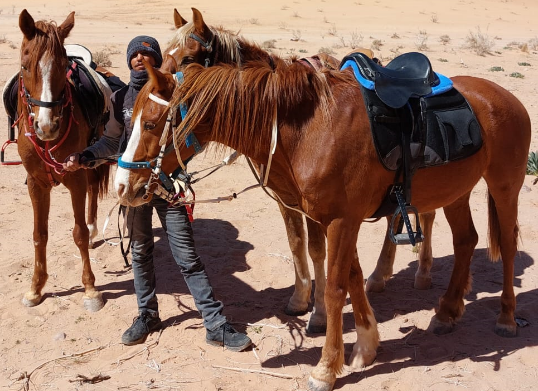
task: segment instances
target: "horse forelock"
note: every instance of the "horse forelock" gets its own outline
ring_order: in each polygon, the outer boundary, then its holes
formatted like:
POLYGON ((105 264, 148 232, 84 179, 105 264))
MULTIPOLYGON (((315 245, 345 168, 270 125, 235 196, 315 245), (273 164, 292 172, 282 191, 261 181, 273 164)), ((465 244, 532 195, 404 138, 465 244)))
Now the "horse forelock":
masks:
MULTIPOLYGON (((216 27, 208 26, 213 35, 213 51, 218 44, 219 50, 218 55, 222 58, 221 62, 231 63, 232 62, 241 63, 241 46, 238 37, 238 35, 222 27, 216 27)), ((172 55, 177 48, 186 46, 188 39, 192 39, 191 36, 195 31, 195 25, 191 22, 189 22, 178 29, 177 29, 171 39, 165 52, 172 55)))
POLYGON ((279 61, 276 70, 264 61, 250 63, 243 69, 228 65, 223 65, 206 68, 196 65, 189 66, 185 72, 185 81, 178 90, 181 102, 188 102, 189 110, 182 127, 176 129, 178 139, 183 139, 199 126, 209 125, 211 133, 209 139, 230 146, 240 151, 255 148, 260 152, 268 148, 273 124, 292 120, 293 113, 288 106, 310 105, 312 114, 317 109, 322 110, 322 114, 327 118, 329 104, 332 100, 331 88, 324 73, 314 71, 299 64, 294 65, 279 61), (285 113, 288 118, 276 118, 276 112, 285 113))

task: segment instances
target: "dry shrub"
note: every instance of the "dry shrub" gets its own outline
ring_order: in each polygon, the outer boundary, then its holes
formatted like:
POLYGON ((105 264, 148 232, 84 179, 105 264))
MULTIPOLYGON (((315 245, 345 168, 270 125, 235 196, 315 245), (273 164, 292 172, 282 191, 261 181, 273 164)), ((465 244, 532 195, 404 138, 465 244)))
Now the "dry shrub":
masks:
POLYGON ((443 45, 448 45, 446 44, 450 43, 451 39, 448 35, 444 34, 445 35, 441 35, 439 39, 440 41, 443 45))
POLYGON ((106 49, 102 50, 100 50, 93 53, 92 55, 92 59, 98 66, 105 67, 110 67, 112 66, 112 62, 110 59, 110 51, 106 49))
POLYGON ((466 47, 467 47, 476 52, 477 55, 484 56, 491 53, 492 48, 494 44, 494 41, 488 35, 481 32, 480 27, 477 27, 477 31, 475 32, 470 31, 466 38, 466 47))
POLYGON ((276 48, 276 47, 275 43, 278 42, 274 39, 271 39, 271 40, 264 41, 262 45, 262 48, 267 49, 272 49, 276 48))
POLYGON ((533 37, 535 38, 531 38, 528 43, 529 47, 533 50, 538 50, 538 37, 533 37))

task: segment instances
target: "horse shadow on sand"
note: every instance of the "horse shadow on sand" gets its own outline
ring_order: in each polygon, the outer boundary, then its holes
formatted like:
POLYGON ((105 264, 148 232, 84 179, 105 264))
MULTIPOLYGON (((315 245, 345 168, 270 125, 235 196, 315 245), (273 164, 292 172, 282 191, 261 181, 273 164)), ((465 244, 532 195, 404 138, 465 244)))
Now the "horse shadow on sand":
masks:
MULTIPOLYGON (((289 270, 283 270, 288 276, 291 283, 289 287, 279 289, 270 287, 262 290, 256 290, 235 275, 246 272, 252 267, 247 263, 247 253, 255 248, 249 242, 238 240, 239 232, 230 222, 217 219, 194 219, 193 227, 196 249, 206 269, 216 297, 224 303, 224 313, 238 331, 245 331, 247 323, 255 323, 261 320, 275 316, 292 329, 305 330, 306 320, 286 315, 284 309, 293 292, 293 264, 289 264, 289 270)), ((175 298, 179 314, 162 320, 165 326, 177 325, 189 319, 199 319, 198 327, 203 327, 199 313, 190 300, 191 296, 179 268, 172 256, 164 230, 160 227, 153 230, 155 239, 154 259, 157 283, 157 295, 171 295, 175 298), (185 304, 184 297, 189 298, 189 305, 185 304)), ((135 298, 132 278, 96 285, 103 294, 103 298, 108 302, 124 295, 131 295, 135 298)), ((121 270, 119 265, 124 264, 118 249, 118 266, 116 271, 108 271, 108 275, 123 275, 131 271, 127 269, 121 270)))
MULTIPOLYGON (((362 370, 350 373, 337 379, 334 388, 338 389, 347 384, 356 384, 360 379, 380 374, 393 373, 405 368, 431 366, 443 362, 452 362, 467 359, 477 362, 489 362, 495 371, 500 369, 504 358, 521 349, 538 345, 538 315, 535 310, 535 304, 538 300, 538 289, 526 290, 522 284, 524 271, 535 263, 532 257, 521 251, 516 255, 514 284, 517 302, 516 317, 527 322, 523 327, 518 327, 518 335, 514 338, 503 338, 494 333, 495 322, 500 311, 500 297, 502 289, 502 262, 493 263, 488 260, 487 249, 476 249, 474 255, 471 268, 473 279, 472 291, 465 296, 466 303, 465 312, 452 333, 439 336, 419 328, 413 324, 412 313, 425 310, 430 311, 433 317, 440 296, 446 292, 453 266, 453 255, 434 259, 432 270, 433 284, 432 289, 420 291, 413 288, 414 276, 417 266, 417 261, 410 262, 406 268, 398 272, 387 282, 385 291, 378 293, 369 293, 368 296, 379 324, 400 317, 398 332, 402 335, 393 339, 381 339, 376 360, 372 365, 362 370)), ((269 368, 278 368, 287 365, 291 362, 315 366, 321 356, 321 348, 299 347, 286 355, 274 357, 264 362, 263 366, 269 368)), ((345 343, 345 356, 347 360, 352 351, 355 338, 355 328, 351 306, 345 307, 343 333, 351 335, 353 343, 345 343)))

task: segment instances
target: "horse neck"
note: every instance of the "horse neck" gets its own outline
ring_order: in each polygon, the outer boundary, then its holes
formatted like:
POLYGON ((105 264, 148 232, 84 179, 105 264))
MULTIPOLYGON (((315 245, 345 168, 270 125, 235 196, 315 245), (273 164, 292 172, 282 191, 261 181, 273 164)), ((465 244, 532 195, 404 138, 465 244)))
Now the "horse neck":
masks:
POLYGON ((238 44, 239 44, 242 61, 242 63, 246 63, 252 61, 259 61, 270 62, 271 55, 256 44, 252 43, 248 41, 243 38, 239 37, 238 40, 238 44))

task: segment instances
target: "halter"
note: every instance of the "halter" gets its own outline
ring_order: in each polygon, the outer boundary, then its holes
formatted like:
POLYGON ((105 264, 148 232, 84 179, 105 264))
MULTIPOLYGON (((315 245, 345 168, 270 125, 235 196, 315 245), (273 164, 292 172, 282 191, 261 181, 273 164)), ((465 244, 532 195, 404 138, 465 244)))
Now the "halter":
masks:
POLYGON ((188 36, 198 42, 202 47, 206 49, 207 55, 204 62, 204 65, 206 68, 209 67, 211 60, 210 55, 213 51, 212 44, 215 36, 214 33, 210 41, 205 41, 200 37, 193 33, 192 33, 188 36))
MULTIPOLYGON (((184 104, 174 106, 170 106, 170 102, 164 100, 150 93, 149 99, 160 105, 167 107, 169 111, 159 144, 161 148, 158 156, 149 161, 129 162, 122 161, 121 156, 118 159, 118 166, 122 168, 131 170, 138 169, 150 169, 151 173, 147 183, 145 186, 146 192, 142 198, 146 201, 152 193, 170 202, 171 205, 186 204, 194 200, 194 193, 189 185, 190 180, 190 176, 186 171, 186 167, 180 155, 180 151, 176 147, 175 132, 172 132, 174 139, 170 145, 166 146, 169 130, 177 125, 175 121, 178 107, 183 121, 187 113, 187 106, 184 104), (161 168, 163 159, 172 149, 176 150, 177 158, 179 165, 170 175, 165 174, 161 168), (156 188, 152 190, 155 184, 156 188)), ((195 151, 195 156, 203 149, 195 136, 192 132, 188 136, 185 142, 187 147, 193 146, 195 151)), ((180 83, 183 77, 182 73, 178 72, 175 77, 180 83)))

